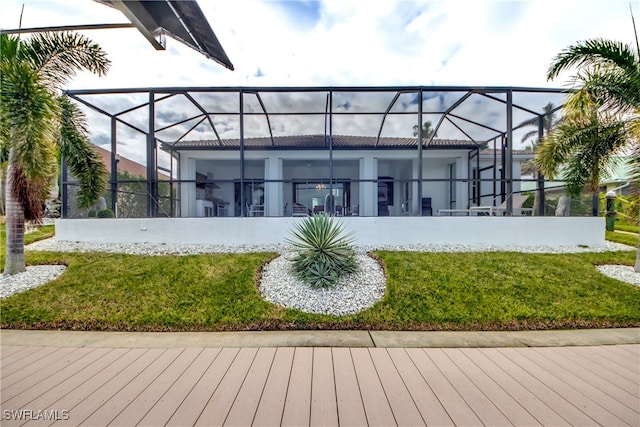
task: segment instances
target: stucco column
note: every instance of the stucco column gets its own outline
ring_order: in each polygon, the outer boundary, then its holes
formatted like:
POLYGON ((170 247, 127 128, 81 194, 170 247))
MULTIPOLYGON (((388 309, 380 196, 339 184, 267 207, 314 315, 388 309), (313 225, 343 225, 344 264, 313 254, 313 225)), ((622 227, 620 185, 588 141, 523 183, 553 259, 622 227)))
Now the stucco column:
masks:
POLYGON ((283 174, 283 161, 279 158, 270 157, 265 160, 265 216, 283 216, 283 182, 270 182, 268 181, 282 180, 283 174))
MULTIPOLYGON (((454 185, 456 193, 456 202, 455 209, 466 209, 469 207, 467 205, 469 197, 468 190, 468 182, 456 181, 454 185)), ((464 157, 457 157, 455 162, 456 176, 457 179, 463 178, 463 176, 467 174, 468 168, 468 158, 464 157)))
POLYGON ((412 159, 412 179, 413 179, 411 192, 412 196, 411 201, 411 216, 418 216, 420 212, 421 208, 421 199, 422 195, 418 193, 421 186, 417 185, 421 175, 419 172, 419 168, 421 163, 418 159, 412 159))
POLYGON ((370 180, 377 180, 377 159, 372 157, 367 156, 367 157, 360 159, 359 175, 361 180, 369 180, 360 182, 360 206, 359 208, 360 216, 377 216, 377 183, 370 180))
MULTIPOLYGON (((194 217, 196 214, 196 189, 195 182, 186 182, 180 184, 180 189, 181 217, 194 217)), ((183 157, 180 161, 180 179, 185 180, 195 180, 196 176, 196 159, 183 157)))

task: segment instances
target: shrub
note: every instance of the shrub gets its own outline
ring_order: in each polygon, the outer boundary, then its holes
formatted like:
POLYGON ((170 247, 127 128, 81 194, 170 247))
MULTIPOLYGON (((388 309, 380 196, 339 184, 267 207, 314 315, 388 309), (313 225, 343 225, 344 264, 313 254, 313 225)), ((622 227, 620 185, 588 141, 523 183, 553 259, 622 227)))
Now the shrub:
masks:
POLYGON ((294 239, 287 239, 288 243, 292 245, 297 254, 293 262, 293 268, 296 275, 302 280, 312 286, 323 287, 336 285, 342 276, 356 271, 357 266, 354 251, 352 247, 353 241, 351 234, 344 234, 343 226, 328 215, 317 215, 304 218, 295 228, 292 232, 294 239))
POLYGON ((91 218, 95 218, 97 215, 97 211, 95 210, 89 210, 88 213, 88 217, 91 218))
POLYGON ((98 211, 97 216, 99 218, 113 218, 114 216, 114 212, 110 209, 105 209, 98 211))

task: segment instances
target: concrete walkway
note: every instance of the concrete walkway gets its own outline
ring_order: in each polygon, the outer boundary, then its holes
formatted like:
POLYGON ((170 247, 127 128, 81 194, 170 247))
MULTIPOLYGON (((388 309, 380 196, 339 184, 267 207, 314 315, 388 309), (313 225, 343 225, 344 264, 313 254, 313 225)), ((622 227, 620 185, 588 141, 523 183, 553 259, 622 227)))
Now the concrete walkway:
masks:
POLYGON ((5 346, 107 347, 118 348, 179 348, 190 347, 209 348, 232 347, 372 347, 395 348, 456 348, 528 347, 589 346, 595 345, 640 344, 640 328, 622 328, 616 329, 555 330, 541 331, 491 331, 481 332, 451 331, 419 332, 397 331, 271 331, 249 332, 94 332, 72 331, 0 330, 0 344, 5 346))

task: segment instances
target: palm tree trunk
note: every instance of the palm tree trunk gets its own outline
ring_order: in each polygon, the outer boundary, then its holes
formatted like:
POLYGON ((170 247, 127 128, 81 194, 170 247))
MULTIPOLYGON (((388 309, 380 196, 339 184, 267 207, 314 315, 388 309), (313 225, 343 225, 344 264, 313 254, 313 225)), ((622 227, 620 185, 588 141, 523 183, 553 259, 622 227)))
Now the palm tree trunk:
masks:
POLYGON ((638 250, 636 256, 635 267, 635 271, 636 273, 640 273, 640 239, 639 237, 638 250))
POLYGON ((11 275, 26 271, 24 256, 24 240, 25 222, 23 206, 14 198, 13 191, 12 174, 14 154, 14 148, 10 148, 9 163, 7 170, 7 176, 5 189, 6 197, 6 256, 4 272, 5 275, 11 275))

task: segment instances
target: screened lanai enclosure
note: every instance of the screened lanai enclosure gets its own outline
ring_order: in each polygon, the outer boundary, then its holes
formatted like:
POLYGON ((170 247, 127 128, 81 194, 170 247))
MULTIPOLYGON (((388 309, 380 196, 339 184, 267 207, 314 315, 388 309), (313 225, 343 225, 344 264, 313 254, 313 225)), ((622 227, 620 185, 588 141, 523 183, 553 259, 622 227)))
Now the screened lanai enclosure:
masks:
MULTIPOLYGON (((487 213, 477 207, 501 207, 501 216, 544 215, 543 204, 536 213, 516 196, 537 191, 544 198, 544 180, 521 175, 522 166, 533 157, 520 140, 529 131, 543 133, 544 107, 550 103, 559 110, 566 95, 560 90, 535 88, 467 87, 418 87, 172 88, 67 91, 67 95, 81 105, 87 116, 93 141, 98 146, 111 175, 103 203, 119 218, 193 217, 294 217, 326 212, 345 217, 422 216, 467 216, 487 213)), ((89 212, 76 208, 76 183, 63 164, 62 211, 63 218, 85 218, 89 212)))

